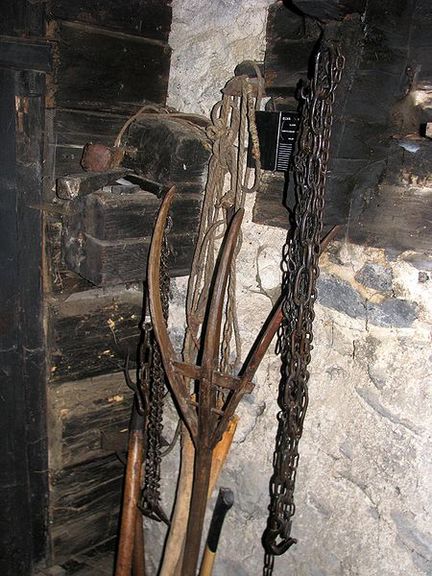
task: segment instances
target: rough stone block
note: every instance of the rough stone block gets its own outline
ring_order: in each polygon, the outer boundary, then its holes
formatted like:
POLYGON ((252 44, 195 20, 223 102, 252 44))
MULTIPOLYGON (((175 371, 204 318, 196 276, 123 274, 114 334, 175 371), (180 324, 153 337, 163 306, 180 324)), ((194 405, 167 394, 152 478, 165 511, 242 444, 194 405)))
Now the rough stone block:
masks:
POLYGON ((366 264, 355 274, 355 279, 366 287, 382 292, 387 292, 391 291, 393 278, 391 269, 382 266, 378 264, 366 264))

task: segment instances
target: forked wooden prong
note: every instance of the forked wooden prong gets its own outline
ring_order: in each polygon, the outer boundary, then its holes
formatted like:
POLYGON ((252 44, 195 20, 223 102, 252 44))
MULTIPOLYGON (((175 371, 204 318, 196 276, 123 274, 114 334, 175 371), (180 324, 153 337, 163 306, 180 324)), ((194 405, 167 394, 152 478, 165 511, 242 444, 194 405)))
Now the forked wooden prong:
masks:
POLYGON ((221 415, 216 412, 216 389, 213 379, 218 367, 221 328, 225 295, 230 271, 237 243, 244 210, 240 209, 235 214, 226 233, 219 256, 206 319, 204 332, 202 336, 203 343, 200 366, 201 370, 198 392, 198 439, 195 443, 194 475, 189 518, 187 529, 185 549, 181 572, 182 576, 195 576, 198 560, 209 487, 213 447, 211 441, 218 418, 221 415))
POLYGON ((168 215, 174 196, 175 191, 174 187, 167 192, 161 205, 155 225, 149 254, 147 275, 148 281, 149 302, 154 332, 160 348, 163 364, 176 402, 192 437, 196 439, 198 431, 198 425, 196 413, 189 404, 190 391, 183 377, 175 370, 174 363, 179 361, 169 336, 162 309, 160 279, 160 262, 164 232, 168 215))

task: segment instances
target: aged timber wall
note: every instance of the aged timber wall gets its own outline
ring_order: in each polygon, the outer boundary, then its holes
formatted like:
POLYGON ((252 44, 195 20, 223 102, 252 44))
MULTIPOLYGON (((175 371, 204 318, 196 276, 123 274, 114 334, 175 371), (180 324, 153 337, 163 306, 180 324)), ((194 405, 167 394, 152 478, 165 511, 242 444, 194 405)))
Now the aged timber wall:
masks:
MULTIPOLYGON (((88 141, 111 145, 126 119, 146 102, 164 105, 166 100, 171 50, 167 42, 171 21, 171 2, 155 0, 69 2, 54 0, 46 3, 45 32, 53 51, 53 68, 48 78, 45 121, 44 201, 47 251, 45 284, 47 313, 48 366, 50 510, 50 563, 74 565, 74 555, 96 546, 113 547, 116 535, 123 474, 123 465, 119 456, 125 449, 131 394, 125 383, 122 371, 127 353, 135 359, 142 309, 142 287, 136 283, 117 282, 115 286, 98 288, 67 268, 62 245, 69 203, 56 195, 56 179, 69 174, 84 174, 80 164, 83 147, 88 141)), ((108 206, 111 196, 102 198, 102 214, 96 214, 92 221, 103 227, 102 217, 115 219, 108 206)), ((81 219, 91 217, 82 207, 81 219)), ((123 231, 117 226, 115 232, 120 238, 123 231)), ((142 221, 145 210, 140 206, 142 221)), ((140 263, 144 270, 145 258, 140 263)))
MULTIPOLYGON (((396 101, 389 92, 385 105, 379 98, 379 88, 395 80, 390 63, 400 58, 408 65, 422 64, 416 73, 419 82, 406 97, 414 102, 415 131, 430 106, 429 94, 418 90, 427 88, 426 23, 432 17, 426 2, 416 2, 407 13, 405 3, 368 2, 372 20, 347 17, 342 26, 357 26, 358 37, 371 41, 369 55, 385 68, 370 75, 372 64, 365 64, 354 93, 361 105, 372 93, 377 101, 376 116, 348 118, 341 129, 354 149, 346 159, 363 166, 373 164, 360 174, 364 177, 355 191, 344 173, 335 174, 341 185, 349 183, 352 202, 333 205, 344 213, 349 233, 332 244, 322 263, 310 384, 311 400, 302 443, 296 498, 297 510, 292 533, 300 542, 276 563, 275 574, 380 576, 429 575, 432 569, 432 541, 430 507, 432 489, 430 428, 432 423, 429 407, 432 364, 430 349, 432 310, 429 296, 431 288, 431 244, 424 245, 425 231, 415 232, 418 213, 411 208, 417 201, 430 207, 430 183, 413 151, 421 151, 421 158, 431 158, 430 145, 424 141, 412 145, 406 131, 401 143, 393 142, 403 155, 393 155, 391 141, 401 136, 396 130, 382 134, 379 125, 396 101), (382 168, 390 166, 389 157, 397 163, 386 172, 393 180, 390 190, 380 177, 382 168), (361 135, 347 136, 358 124, 365 130, 361 135), (369 86, 362 91, 360 79, 366 78, 369 86), (404 223, 394 226, 398 214, 404 223)), ((209 113, 225 81, 231 77, 235 65, 245 58, 263 60, 267 2, 236 1, 206 3, 174 0, 170 43, 173 50, 168 102, 183 110, 209 113)), ((239 429, 220 483, 235 490, 235 505, 225 524, 215 575, 247 576, 261 573, 262 550, 260 540, 265 523, 274 436, 279 362, 270 351, 258 374, 255 392, 241 404, 239 429)), ((239 258, 241 333, 246 351, 278 293, 280 252, 285 236, 283 213, 276 227, 255 223, 257 209, 251 196, 246 214, 244 248, 239 258)), ((187 279, 180 279, 174 289, 171 320, 174 333, 181 335, 181 309, 187 279)), ((305 22, 297 17, 289 30, 295 35, 295 21, 300 38, 291 38, 293 44, 316 37, 316 24, 308 19, 304 40, 305 22)), ((164 532, 160 524, 146 525, 154 565, 164 532)), ((164 464, 166 479, 171 478, 176 463, 174 454, 164 464)), ((403 108, 403 90, 399 110, 405 119, 414 117, 403 108)), ((296 75, 307 69, 304 62, 296 62, 296 75)), ((286 9, 282 2, 276 2, 270 11, 286 9)), ((287 90, 284 97, 292 101, 293 91, 287 90)), ((354 115, 363 110, 352 103, 354 115)), ((171 493, 167 479, 167 502, 171 493)))

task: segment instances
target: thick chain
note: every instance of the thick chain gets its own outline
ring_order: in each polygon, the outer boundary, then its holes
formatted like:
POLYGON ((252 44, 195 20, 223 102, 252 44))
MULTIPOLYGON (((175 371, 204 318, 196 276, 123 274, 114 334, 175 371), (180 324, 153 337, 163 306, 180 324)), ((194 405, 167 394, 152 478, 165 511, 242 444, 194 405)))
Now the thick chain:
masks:
POLYGON ((298 447, 308 403, 308 366, 311 356, 313 336, 312 327, 316 297, 316 284, 319 274, 318 262, 323 221, 325 185, 329 153, 334 93, 340 80, 345 60, 331 43, 322 41, 315 58, 314 76, 302 92, 302 111, 297 149, 294 160, 294 171, 297 199, 292 226, 283 250, 283 322, 279 333, 278 348, 282 363, 278 402, 280 408, 273 463, 274 470, 270 483, 270 500, 268 524, 263 536, 263 544, 265 549, 264 576, 273 574, 274 556, 283 554, 296 540, 290 536, 292 519, 295 513, 294 488, 299 456, 298 447))
MULTIPOLYGON (((143 365, 148 366, 149 376, 149 401, 147 435, 147 446, 145 464, 145 478, 140 507, 144 514, 153 519, 169 523, 168 519, 161 506, 160 483, 160 467, 162 458, 161 447, 163 424, 164 397, 166 392, 165 375, 160 350, 152 329, 150 325, 146 325, 144 329, 149 331, 148 343, 151 351, 149 361, 143 365)), ((168 260, 169 250, 167 237, 171 224, 169 219, 164 235, 161 256, 160 280, 161 286, 161 300, 165 322, 168 318, 170 281, 168 274, 168 260)))

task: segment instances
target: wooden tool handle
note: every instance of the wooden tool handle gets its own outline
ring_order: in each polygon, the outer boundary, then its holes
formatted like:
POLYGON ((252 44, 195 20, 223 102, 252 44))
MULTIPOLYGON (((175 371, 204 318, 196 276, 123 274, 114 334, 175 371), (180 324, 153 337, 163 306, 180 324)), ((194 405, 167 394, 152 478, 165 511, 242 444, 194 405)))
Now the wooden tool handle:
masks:
POLYGON ((139 513, 137 507, 140 489, 141 471, 143 460, 144 430, 144 417, 137 411, 135 403, 132 410, 132 415, 129 436, 127 464, 124 485, 120 532, 115 572, 115 576, 130 576, 133 562, 133 554, 136 526, 136 518, 139 513))
POLYGON ((234 496, 232 490, 228 488, 220 488, 209 529, 206 545, 199 574, 199 576, 211 576, 215 557, 224 520, 227 513, 234 503, 234 496))
MULTIPOLYGON (((183 428, 182 435, 181 468, 175 506, 164 554, 162 567, 158 576, 181 576, 181 566, 183 558, 185 533, 184 527, 187 522, 192 488, 194 453, 193 444, 187 429, 183 428)), ((209 491, 208 497, 210 499, 230 449, 238 422, 238 417, 234 416, 229 423, 228 427, 222 438, 213 451, 209 491)))

